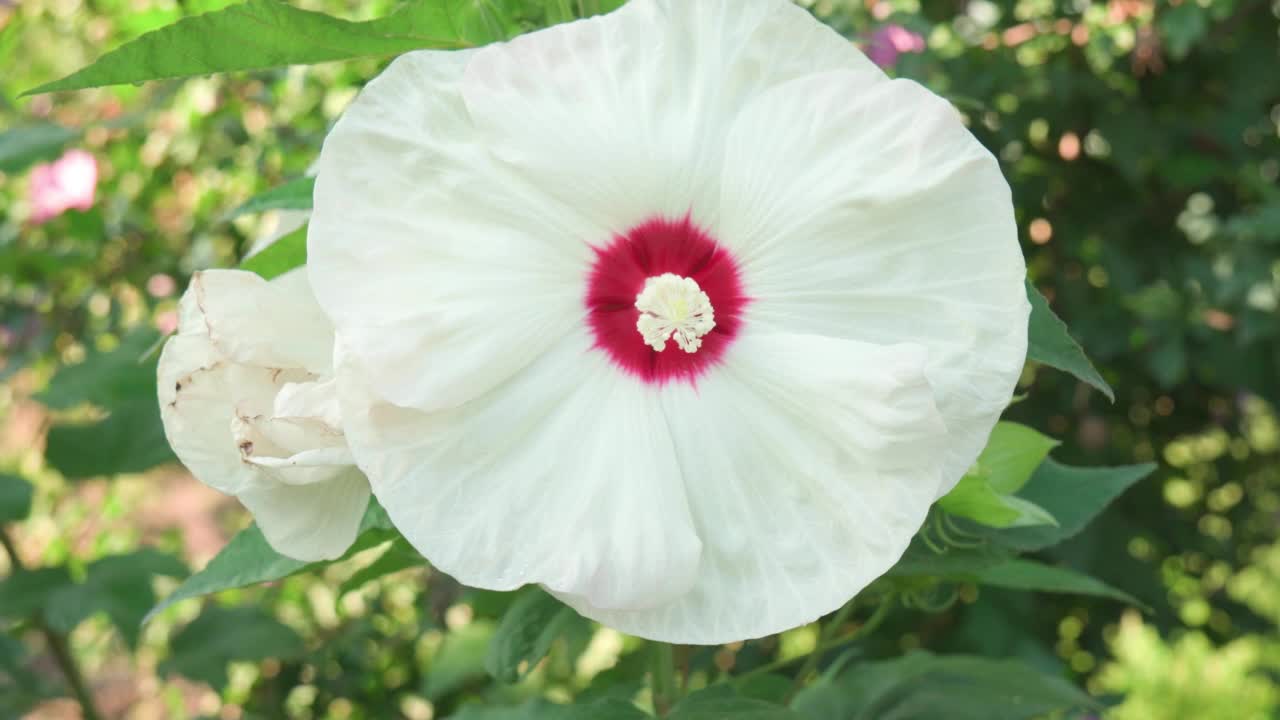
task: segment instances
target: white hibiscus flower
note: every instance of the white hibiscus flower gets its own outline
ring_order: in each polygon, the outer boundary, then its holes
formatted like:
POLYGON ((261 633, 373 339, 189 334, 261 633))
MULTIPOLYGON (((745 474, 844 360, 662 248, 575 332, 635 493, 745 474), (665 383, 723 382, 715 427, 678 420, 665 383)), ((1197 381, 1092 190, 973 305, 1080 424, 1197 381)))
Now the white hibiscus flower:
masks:
POLYGON ((269 282, 252 273, 234 270, 213 270, 196 273, 181 302, 178 334, 167 342, 159 362, 158 387, 165 432, 178 457, 198 479, 223 492, 236 496, 253 514, 268 541, 278 552, 300 560, 332 559, 341 556, 353 542, 369 498, 368 482, 354 464, 343 434, 333 374, 334 329, 315 302, 304 272, 295 271, 269 282))
POLYGON ((415 52, 399 58, 364 90, 325 141, 309 238, 310 272, 319 302, 336 325, 345 360, 339 371, 347 436, 378 497, 404 535, 435 565, 468 585, 501 590, 538 582, 585 615, 647 639, 714 644, 765 635, 814 620, 848 600, 898 560, 934 500, 949 491, 975 459, 1013 389, 1025 357, 1028 311, 1009 189, 993 157, 968 133, 952 106, 911 81, 890 80, 848 42, 785 0, 635 0, 610 16, 567 24, 466 53, 415 52))

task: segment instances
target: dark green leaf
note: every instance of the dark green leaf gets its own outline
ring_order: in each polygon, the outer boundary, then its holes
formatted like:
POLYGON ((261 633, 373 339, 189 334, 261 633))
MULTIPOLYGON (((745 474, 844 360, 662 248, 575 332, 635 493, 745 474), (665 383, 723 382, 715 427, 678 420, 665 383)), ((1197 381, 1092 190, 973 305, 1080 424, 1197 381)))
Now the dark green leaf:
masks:
MULTIPOLYGON (((327 563, 309 563, 292 559, 275 552, 255 524, 238 533, 204 569, 190 577, 147 615, 147 619, 173 604, 183 600, 222 591, 281 579, 327 563)), ((362 520, 359 538, 345 558, 393 538, 392 525, 380 505, 372 500, 362 520)))
POLYGON ((530 587, 521 591, 517 600, 505 614, 491 643, 485 661, 485 668, 492 676, 505 683, 514 683, 545 656, 553 643, 565 630, 569 624, 579 620, 579 615, 539 588, 530 587))
POLYGON ((1045 675, 1018 661, 999 661, 967 656, 937 656, 924 652, 915 652, 901 658, 878 662, 853 664, 833 678, 825 677, 799 694, 791 705, 804 716, 813 720, 1015 720, 1028 720, 1056 712, 1099 707, 1092 698, 1060 678, 1045 675))
POLYGON ((1064 322, 1054 314, 1045 298, 1028 280, 1026 286, 1032 308, 1029 323, 1028 358, 1067 372, 1102 392, 1108 399, 1115 401, 1114 392, 1093 366, 1078 343, 1071 336, 1064 322))
POLYGON ((1101 581, 1070 569, 1047 565, 1031 560, 1018 558, 997 565, 981 569, 975 573, 975 581, 981 584, 1014 589, 1056 593, 1089 595, 1112 598, 1132 605, 1143 606, 1134 597, 1101 581))
POLYGON ((629 702, 617 699, 607 699, 572 705, 561 705, 538 699, 515 707, 499 707, 477 704, 464 706, 458 713, 450 716, 447 720, 646 720, 651 717, 629 702))
POLYGON ((241 268, 256 273, 266 279, 271 279, 279 276, 306 263, 307 225, 303 226, 285 235, 241 263, 241 268))
POLYGON ((717 685, 694 693, 685 698, 676 705, 669 716, 670 720, 772 720, 803 720, 804 716, 786 707, 761 700, 736 695, 729 685, 717 685))
POLYGON ((31 615, 38 610, 44 609, 54 594, 74 584, 66 567, 53 567, 30 570, 18 570, 0 581, 0 616, 15 620, 22 619, 31 615))
POLYGON ((436 702, 468 684, 485 676, 484 662, 488 646, 495 629, 490 621, 478 620, 447 634, 432 658, 426 672, 422 693, 427 699, 436 702))
POLYGON ((33 489, 30 483, 20 477, 12 475, 0 473, 0 525, 25 519, 30 511, 33 494, 33 489))
POLYGON ((116 348, 108 352, 92 353, 82 362, 60 368, 50 381, 48 387, 36 396, 39 401, 51 409, 64 410, 87 404, 108 408, 117 404, 132 401, 141 396, 155 397, 156 373, 156 361, 145 357, 160 337, 154 330, 146 329, 131 333, 123 338, 116 348))
POLYGON ((312 195, 315 181, 313 177, 303 177, 283 184, 254 196, 226 215, 225 219, 231 219, 242 215, 282 209, 295 210, 310 210, 312 206, 312 195))
POLYGON ((342 60, 360 57, 397 55, 414 49, 462 47, 452 18, 439 0, 414 0, 386 18, 365 22, 352 22, 297 8, 277 0, 251 0, 225 9, 186 18, 174 24, 146 34, 100 57, 96 62, 60 80, 42 85, 25 93, 32 94, 176 78, 342 60))
POLYGON ((302 640, 296 632, 273 618, 260 608, 251 607, 229 608, 209 606, 200 616, 171 639, 169 657, 158 667, 162 675, 176 673, 191 679, 207 683, 218 690, 227 684, 226 665, 233 661, 256 661, 269 658, 290 659, 300 656, 304 650, 302 640))
POLYGON ((82 621, 96 612, 104 612, 131 648, 136 647, 144 616, 156 601, 152 583, 153 576, 186 577, 187 567, 176 557, 151 549, 144 549, 127 555, 105 557, 90 564, 85 581, 80 584, 66 586, 51 597, 46 610, 47 620, 53 628, 62 632, 70 632, 82 621))
POLYGON ((1003 544, 1024 551, 1038 550, 1061 542, 1077 534, 1112 501, 1133 484, 1153 471, 1156 465, 1150 464, 1097 468, 1077 468, 1064 466, 1049 458, 1040 466, 1026 486, 1019 492, 1019 496, 1047 510, 1058 522, 1058 526, 1048 526, 1006 529, 992 532, 990 536, 1003 544))
POLYGON ((49 431, 45 455, 50 465, 68 478, 73 479, 144 471, 175 459, 164 433, 153 381, 150 393, 113 408, 105 419, 87 424, 56 425, 49 431))
POLYGON ((899 562, 886 574, 890 577, 968 577, 985 568, 1002 564, 1015 556, 1011 551, 992 542, 985 542, 973 547, 950 547, 940 554, 916 536, 899 562))
POLYGON ((79 132, 56 124, 46 123, 13 128, 0 133, 0 173, 14 174, 35 163, 54 159, 59 156, 66 145, 80 136, 79 132))

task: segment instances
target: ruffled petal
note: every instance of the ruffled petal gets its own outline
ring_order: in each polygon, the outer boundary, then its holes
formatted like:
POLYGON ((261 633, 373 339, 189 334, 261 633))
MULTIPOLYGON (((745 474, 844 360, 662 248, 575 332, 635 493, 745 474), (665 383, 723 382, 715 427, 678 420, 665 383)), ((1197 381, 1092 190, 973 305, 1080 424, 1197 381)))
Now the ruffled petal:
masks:
POLYGON ((1019 247, 1009 190, 995 159, 969 133, 950 104, 909 80, 867 82, 864 75, 834 72, 800 78, 757 99, 730 130, 724 175, 722 239, 737 252, 753 302, 746 321, 781 331, 818 334, 882 344, 917 343, 928 349, 927 374, 950 434, 948 460, 939 496, 952 488, 976 458, 1011 395, 1025 358, 1028 308, 1024 287, 1025 265, 1019 247))
POLYGON ((303 485, 268 483, 258 484, 242 492, 238 497, 252 514, 270 545, 279 553, 298 560, 311 561, 335 559, 342 556, 356 539, 360 523, 367 506, 370 493, 368 482, 356 468, 348 466, 323 483, 303 485))
POLYGON ((348 440, 377 497, 399 530, 431 563, 467 585, 504 591, 534 582, 604 607, 647 607, 684 593, 697 576, 701 547, 686 504, 684 483, 658 399, 619 373, 598 355, 588 353, 585 335, 577 333, 502 386, 456 410, 426 413, 381 402, 360 388, 361 374, 343 360, 339 368, 348 440))
POLYGON ((179 334, 206 333, 215 346, 231 360, 262 367, 305 369, 314 373, 328 373, 332 367, 333 327, 314 300, 305 272, 296 269, 270 282, 251 272, 236 270, 206 270, 194 274, 180 316, 179 334))
POLYGON ((668 642, 715 644, 763 636, 809 622, 840 606, 896 562, 925 518, 938 485, 946 448, 946 432, 924 373, 926 350, 915 344, 883 346, 819 336, 747 332, 719 371, 705 375, 696 388, 676 383, 663 390, 663 402, 703 551, 697 582, 689 592, 663 606, 644 610, 610 610, 561 592, 559 596, 584 615, 631 634, 668 642))

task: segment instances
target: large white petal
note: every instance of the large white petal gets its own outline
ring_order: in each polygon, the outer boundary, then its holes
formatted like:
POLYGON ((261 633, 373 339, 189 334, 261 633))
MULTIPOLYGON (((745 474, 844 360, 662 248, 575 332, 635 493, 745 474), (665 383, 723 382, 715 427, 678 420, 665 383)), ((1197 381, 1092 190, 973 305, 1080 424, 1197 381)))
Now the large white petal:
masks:
POLYGON ((418 52, 401 56, 363 90, 327 137, 318 164, 314 214, 308 230, 309 270, 320 302, 351 343, 351 350, 377 372, 370 378, 374 391, 397 404, 432 409, 452 407, 473 398, 508 378, 579 323, 583 313, 577 280, 590 254, 572 214, 548 202, 538 188, 507 180, 508 173, 479 141, 459 94, 458 81, 470 53, 418 52))
POLYGON ((807 623, 840 606, 896 562, 923 521, 938 485, 946 446, 945 430, 924 375, 925 349, 917 345, 881 346, 827 337, 748 331, 734 348, 724 366, 700 380, 696 388, 676 383, 663 390, 663 400, 703 551, 697 582, 690 592, 659 608, 614 611, 562 592, 558 595, 581 612, 624 632, 670 642, 713 644, 763 636, 807 623))
POLYGON ((684 482, 658 398, 622 375, 589 348, 581 332, 559 344, 501 387, 455 410, 427 413, 380 402, 358 387, 363 373, 350 373, 346 360, 339 365, 348 440, 376 495, 399 530, 431 563, 467 585, 504 591, 535 582, 604 607, 646 607, 672 599, 691 586, 698 572, 701 547, 686 504, 684 482))
POLYGON ((1018 243, 1009 190, 995 159, 969 133, 950 104, 908 80, 867 83, 864 75, 833 71, 796 80, 757 98, 730 131, 724 174, 722 238, 737 251, 753 301, 746 322, 781 330, 882 343, 916 342, 929 350, 927 374, 950 433, 948 460, 939 495, 949 491, 975 459, 1012 392, 1025 358, 1028 309, 1024 288, 1025 266, 1018 243))
POLYGON ((259 483, 239 493, 239 500, 249 509, 270 545, 278 552, 294 559, 305 561, 333 559, 342 556, 355 540, 370 495, 369 484, 359 470, 351 465, 337 471, 326 482, 304 485, 259 483))

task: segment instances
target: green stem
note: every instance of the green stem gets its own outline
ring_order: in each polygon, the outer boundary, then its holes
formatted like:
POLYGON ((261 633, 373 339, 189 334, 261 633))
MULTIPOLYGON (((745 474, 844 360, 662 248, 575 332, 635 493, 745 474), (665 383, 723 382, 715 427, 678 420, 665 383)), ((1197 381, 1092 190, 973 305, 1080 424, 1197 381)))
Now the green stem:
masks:
MULTIPOLYGON (((40 610, 33 614, 31 621, 33 626, 45 636, 48 647, 64 675, 75 697, 81 706, 83 720, 100 720, 101 716, 98 712, 87 683, 69 648, 66 636, 50 627, 45 620, 40 610)), ((24 567, 15 545, 2 526, 0 528, 0 544, 9 556, 12 571, 23 571, 24 567)))
POLYGON ((853 598, 841 607, 834 616, 822 629, 814 649, 806 656, 805 661, 795 677, 795 686, 797 690, 817 668, 823 654, 818 648, 831 641, 840 628, 847 622, 856 605, 857 598, 853 598))
MULTIPOLYGON (((734 678, 733 682, 740 682, 753 677, 777 671, 799 662, 810 663, 810 658, 819 657, 829 651, 840 648, 874 631, 886 620, 894 605, 894 597, 886 596, 873 613, 866 621, 849 633, 824 641, 820 639, 819 643, 810 654, 775 661, 755 668, 734 678)), ((838 628, 841 623, 832 622, 831 627, 838 628)), ((797 675, 797 684, 801 682, 802 675, 797 675)), ((854 604, 850 603, 846 608, 854 604)))
POLYGON ((667 643, 651 642, 650 647, 650 679, 654 709, 660 717, 665 717, 677 700, 678 694, 678 686, 675 667, 673 646, 667 643))

